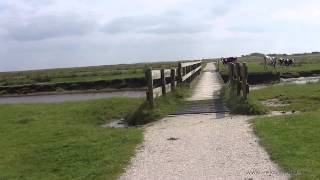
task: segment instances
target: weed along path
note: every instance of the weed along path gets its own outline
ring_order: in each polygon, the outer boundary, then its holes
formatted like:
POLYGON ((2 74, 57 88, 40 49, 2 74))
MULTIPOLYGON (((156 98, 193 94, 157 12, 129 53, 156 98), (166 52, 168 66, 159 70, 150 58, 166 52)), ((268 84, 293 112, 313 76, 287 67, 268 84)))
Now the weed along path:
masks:
MULTIPOLYGON (((133 159, 131 164, 120 178, 122 180, 139 180, 143 179, 147 180, 178 179, 273 179, 287 179, 290 177, 280 171, 277 165, 272 162, 264 149, 260 146, 257 138, 254 134, 248 121, 251 118, 247 116, 232 116, 224 111, 218 112, 212 113, 182 114, 167 117, 144 127, 145 129, 145 138, 144 142, 138 150, 136 155, 133 159)), ((215 69, 213 64, 209 64, 200 77, 192 96, 187 100, 191 102, 218 99, 215 95, 221 87, 218 74, 214 72, 215 69)))

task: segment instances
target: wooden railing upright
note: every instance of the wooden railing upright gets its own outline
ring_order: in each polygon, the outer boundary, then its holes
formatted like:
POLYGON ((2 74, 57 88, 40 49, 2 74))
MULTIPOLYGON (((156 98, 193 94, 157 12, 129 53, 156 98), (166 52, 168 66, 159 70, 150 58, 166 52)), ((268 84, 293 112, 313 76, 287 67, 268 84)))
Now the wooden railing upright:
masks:
POLYGON ((202 66, 202 61, 192 61, 194 62, 189 62, 179 63, 177 68, 168 69, 154 70, 150 67, 145 70, 145 76, 147 83, 147 87, 146 94, 147 100, 152 107, 154 106, 154 100, 155 98, 160 96, 165 95, 171 91, 175 91, 177 83, 191 83, 193 79, 199 75, 200 75, 202 66))
POLYGON ((241 67, 240 63, 231 63, 228 65, 229 69, 229 84, 231 89, 231 93, 233 93, 233 95, 240 96, 242 90, 242 95, 244 99, 247 99, 247 95, 249 94, 249 86, 247 82, 248 76, 248 68, 245 62, 244 62, 241 67))

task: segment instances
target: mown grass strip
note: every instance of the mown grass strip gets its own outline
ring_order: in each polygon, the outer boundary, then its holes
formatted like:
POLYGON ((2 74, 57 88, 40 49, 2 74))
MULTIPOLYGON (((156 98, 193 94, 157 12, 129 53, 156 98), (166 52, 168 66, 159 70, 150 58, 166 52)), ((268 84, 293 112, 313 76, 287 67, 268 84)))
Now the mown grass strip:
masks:
POLYGON ((115 179, 121 174, 133 155, 136 147, 143 140, 142 130, 138 128, 118 129, 102 128, 100 125, 108 122, 115 118, 121 118, 138 107, 142 103, 142 99, 115 98, 117 99, 111 99, 55 104, 5 105, 0 105, 0 173, 0 179, 115 179))
POLYGON ((260 139, 262 144, 267 150, 271 156, 271 158, 277 162, 284 170, 292 175, 292 179, 307 180, 320 179, 320 145, 319 141, 320 137, 320 110, 312 112, 304 113, 298 115, 270 117, 268 118, 259 118, 252 121, 256 132, 260 139))

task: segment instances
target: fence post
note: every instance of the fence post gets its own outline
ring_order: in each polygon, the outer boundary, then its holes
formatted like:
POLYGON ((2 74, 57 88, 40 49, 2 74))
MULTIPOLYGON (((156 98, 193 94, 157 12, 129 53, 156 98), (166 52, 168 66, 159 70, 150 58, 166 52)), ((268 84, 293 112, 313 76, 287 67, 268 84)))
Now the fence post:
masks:
POLYGON ((230 71, 230 75, 229 80, 230 81, 231 91, 229 91, 233 94, 231 95, 235 95, 235 77, 234 79, 235 73, 235 67, 233 63, 232 62, 229 66, 230 71))
POLYGON ((177 74, 178 78, 178 82, 181 83, 182 81, 182 65, 180 62, 178 65, 178 72, 177 70, 178 76, 177 74))
POLYGON ((166 95, 166 83, 165 74, 165 70, 163 69, 160 70, 161 76, 161 83, 162 91, 162 95, 166 95))
POLYGON ((175 79, 176 74, 176 70, 175 69, 171 69, 170 77, 171 85, 171 90, 174 91, 175 91, 176 87, 176 77, 175 79))
POLYGON ((241 83, 240 79, 241 75, 240 64, 238 62, 235 64, 235 68, 236 82, 236 95, 239 96, 240 96, 241 88, 241 83))
POLYGON ((220 60, 218 58, 217 62, 218 66, 217 64, 217 70, 219 73, 220 65, 220 60))
POLYGON ((147 89, 146 94, 147 100, 152 108, 154 105, 154 101, 153 86, 152 70, 152 68, 150 67, 146 69, 145 72, 145 76, 147 83, 147 89))
POLYGON ((242 65, 242 90, 244 99, 247 99, 247 95, 249 91, 248 84, 247 85, 248 72, 248 68, 245 62, 242 65))

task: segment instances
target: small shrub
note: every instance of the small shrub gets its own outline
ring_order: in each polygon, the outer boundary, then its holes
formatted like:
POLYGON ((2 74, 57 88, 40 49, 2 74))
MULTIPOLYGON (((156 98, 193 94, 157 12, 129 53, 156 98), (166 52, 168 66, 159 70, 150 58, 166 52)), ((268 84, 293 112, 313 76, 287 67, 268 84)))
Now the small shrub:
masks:
POLYGON ((245 99, 241 96, 239 97, 232 94, 231 91, 230 87, 227 86, 223 87, 221 95, 223 99, 231 109, 231 112, 235 114, 253 115, 257 115, 266 114, 268 111, 262 104, 255 99, 249 96, 247 99, 245 99))
POLYGON ((17 124, 29 124, 27 123, 31 122, 35 120, 32 118, 22 118, 15 121, 17 124))
POLYGON ((153 109, 146 100, 143 104, 141 104, 139 108, 131 114, 127 115, 126 119, 129 125, 139 125, 148 123, 154 121, 163 117, 166 115, 176 111, 184 106, 183 99, 187 97, 191 94, 190 89, 187 87, 184 86, 177 88, 176 91, 170 93, 165 96, 162 96, 155 99, 154 104, 155 102, 153 109))
POLYGON ((6 90, 1 90, 0 93, 0 95, 4 95, 8 93, 7 92, 6 90))

